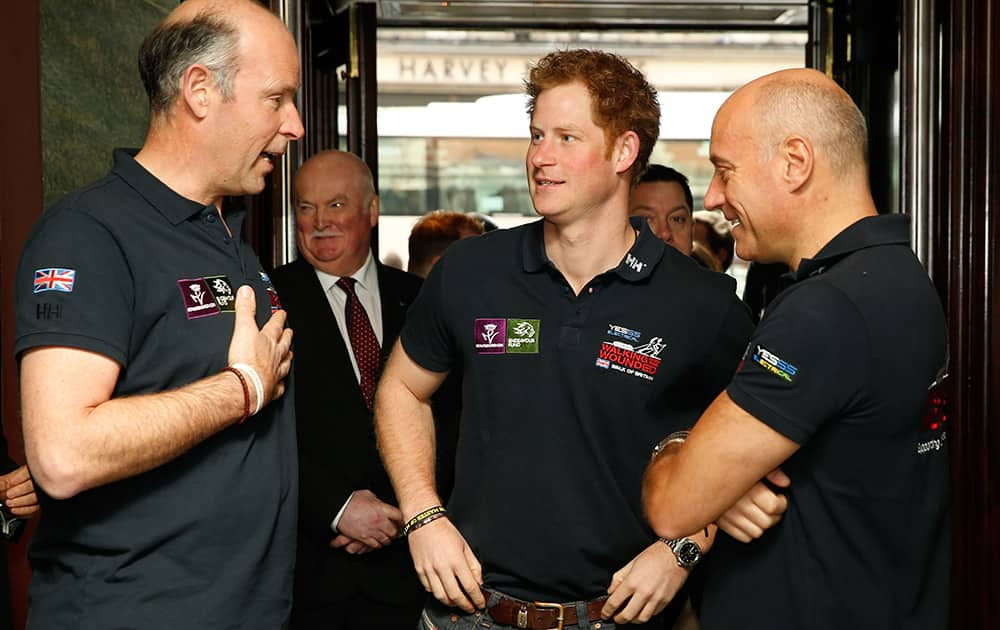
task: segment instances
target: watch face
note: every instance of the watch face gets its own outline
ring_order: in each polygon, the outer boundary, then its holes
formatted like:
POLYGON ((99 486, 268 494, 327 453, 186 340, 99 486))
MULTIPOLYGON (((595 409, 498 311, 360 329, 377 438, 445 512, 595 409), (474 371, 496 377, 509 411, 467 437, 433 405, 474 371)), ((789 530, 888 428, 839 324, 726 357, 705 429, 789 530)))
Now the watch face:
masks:
POLYGON ((692 567, 697 564, 701 557, 701 551, 697 544, 689 540, 683 540, 675 546, 675 551, 678 562, 681 566, 688 567, 692 567))

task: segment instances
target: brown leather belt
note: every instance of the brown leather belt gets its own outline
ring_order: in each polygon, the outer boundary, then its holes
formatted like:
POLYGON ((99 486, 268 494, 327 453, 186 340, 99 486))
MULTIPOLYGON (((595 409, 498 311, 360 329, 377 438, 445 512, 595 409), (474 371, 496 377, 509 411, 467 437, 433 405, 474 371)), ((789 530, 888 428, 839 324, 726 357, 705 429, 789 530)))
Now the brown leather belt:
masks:
MULTIPOLYGON (((571 603, 567 604, 536 602, 527 602, 500 595, 500 599, 495 605, 486 607, 490 615, 499 625, 513 626, 520 629, 541 630, 560 630, 565 626, 577 625, 578 619, 575 604, 571 603)), ((607 597, 602 597, 586 603, 588 621, 597 621, 601 619, 601 613, 607 597)), ((483 594, 488 602, 491 594, 484 590, 483 594)))

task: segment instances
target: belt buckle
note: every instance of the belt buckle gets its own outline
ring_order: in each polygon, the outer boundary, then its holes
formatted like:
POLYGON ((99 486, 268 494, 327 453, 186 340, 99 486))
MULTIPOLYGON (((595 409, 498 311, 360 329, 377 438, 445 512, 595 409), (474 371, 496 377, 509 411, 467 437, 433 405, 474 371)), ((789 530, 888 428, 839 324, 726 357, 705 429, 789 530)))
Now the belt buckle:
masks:
POLYGON ((564 606, 560 603, 541 602, 536 601, 532 604, 538 609, 558 609, 557 624, 555 627, 547 630, 563 630, 564 618, 564 606))

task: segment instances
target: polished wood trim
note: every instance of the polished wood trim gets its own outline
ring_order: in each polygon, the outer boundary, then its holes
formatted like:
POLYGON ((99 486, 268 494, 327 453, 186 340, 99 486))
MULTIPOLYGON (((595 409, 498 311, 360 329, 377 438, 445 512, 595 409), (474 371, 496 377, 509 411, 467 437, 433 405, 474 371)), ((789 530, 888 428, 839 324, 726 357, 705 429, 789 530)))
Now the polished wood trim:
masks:
POLYGON ((950 441, 952 461, 953 517, 952 628, 1000 628, 1000 500, 1000 384, 1000 329, 994 319, 1000 312, 1000 300, 995 290, 997 266, 1000 262, 1000 228, 996 220, 1000 196, 1000 137, 996 115, 1000 100, 1000 9, 993 0, 947 0, 936 19, 942 41, 940 84, 936 93, 942 112, 936 140, 941 153, 935 165, 936 195, 929 222, 938 232, 932 240, 932 272, 946 305, 951 346, 950 441))
MULTIPOLYGON (((2 311, 0 322, 0 380, 2 384, 2 406, 3 428, 12 458, 24 462, 19 412, 18 375, 13 353, 15 322, 13 301, 14 277, 22 248, 32 226, 43 211, 39 15, 39 0, 20 0, 4 6, 4 37, 0 38, 0 68, 9 88, 7 98, 2 99, 0 122, 6 145, 0 164, 0 307, 2 311)), ((19 544, 7 546, 6 551, 11 587, 13 628, 23 628, 27 613, 27 587, 30 577, 26 554, 31 531, 24 534, 19 544)), ((29 522, 32 529, 37 518, 29 522)))

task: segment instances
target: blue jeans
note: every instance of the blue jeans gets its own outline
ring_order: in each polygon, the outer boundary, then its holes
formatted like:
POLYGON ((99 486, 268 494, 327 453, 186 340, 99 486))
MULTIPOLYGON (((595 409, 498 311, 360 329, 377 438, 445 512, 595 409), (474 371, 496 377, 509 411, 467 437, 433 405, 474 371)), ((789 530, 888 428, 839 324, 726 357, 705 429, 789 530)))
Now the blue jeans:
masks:
MULTIPOLYGON (((471 614, 465 612, 457 608, 451 608, 436 600, 433 596, 429 596, 428 601, 422 613, 416 630, 517 630, 515 626, 501 625, 494 621, 487 610, 478 611, 471 614)), ((615 630, 617 626, 614 622, 601 620, 592 622, 587 621, 586 603, 582 602, 577 605, 578 618, 580 623, 570 626, 563 626, 569 630, 615 630)), ((498 593, 490 590, 490 595, 487 605, 487 609, 496 604, 500 597, 498 593)))

